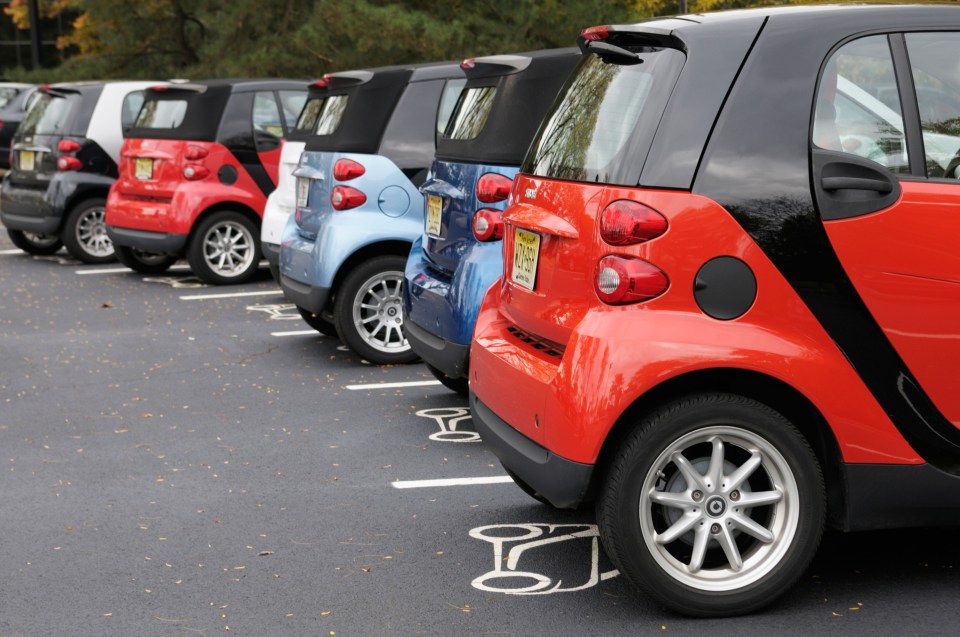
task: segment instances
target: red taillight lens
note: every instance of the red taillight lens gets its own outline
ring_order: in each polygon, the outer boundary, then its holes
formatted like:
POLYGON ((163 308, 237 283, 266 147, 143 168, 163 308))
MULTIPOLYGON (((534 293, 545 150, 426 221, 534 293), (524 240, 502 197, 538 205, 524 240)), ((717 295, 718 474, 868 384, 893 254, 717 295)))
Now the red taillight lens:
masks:
POLYGON ((183 169, 183 177, 188 180, 193 181, 205 179, 209 174, 209 170, 205 166, 198 164, 187 164, 183 169))
POLYGON ((60 153, 73 153, 78 151, 81 147, 77 141, 69 139, 61 139, 58 144, 58 149, 60 153))
POLYGON ((65 171, 77 170, 81 168, 83 164, 78 158, 71 156, 63 156, 58 158, 57 165, 58 170, 65 171))
POLYGON ((582 31, 580 35, 584 40, 597 41, 608 39, 610 27, 605 25, 603 26, 596 26, 587 28, 582 31))
POLYGON ((468 70, 475 68, 475 58, 469 58, 463 60, 460 65, 462 69, 468 70))
POLYGON ((665 292, 669 285, 666 275, 657 267, 643 260, 614 256, 607 256, 600 260, 595 270, 594 282, 597 295, 603 302, 614 305, 630 304, 651 299, 665 292))
POLYGON ((502 219, 502 211, 494 209, 484 208, 477 211, 474 215, 472 225, 474 235, 477 240, 483 242, 495 241, 502 239, 504 231, 504 225, 502 219))
POLYGON ((337 161, 334 166, 333 173, 334 178, 339 181, 347 181, 359 177, 365 173, 365 168, 360 164, 355 161, 347 159, 342 159, 337 161))
POLYGON ((631 245, 647 241, 660 236, 666 231, 668 223, 665 217, 658 212, 642 204, 626 200, 619 200, 611 203, 603 211, 600 218, 600 234, 602 239, 610 245, 623 246, 631 245))
POLYGON ((354 188, 346 186, 337 186, 332 190, 331 197, 331 203, 334 209, 339 210, 346 210, 358 207, 367 201, 364 193, 354 188))
POLYGON ((188 145, 184 154, 185 159, 192 161, 200 160, 208 157, 209 151, 203 147, 192 145, 188 145))
POLYGON ((503 175, 495 173, 486 173, 478 180, 476 188, 476 193, 478 200, 484 203, 495 203, 506 200, 509 196, 514 182, 509 178, 503 175))

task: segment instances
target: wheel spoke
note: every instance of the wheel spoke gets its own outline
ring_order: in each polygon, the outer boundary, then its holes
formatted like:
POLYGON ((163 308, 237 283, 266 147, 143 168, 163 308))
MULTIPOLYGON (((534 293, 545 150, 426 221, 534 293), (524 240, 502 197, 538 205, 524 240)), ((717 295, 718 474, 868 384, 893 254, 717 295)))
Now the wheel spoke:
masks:
POLYGON ((729 529, 726 525, 722 525, 720 533, 716 537, 717 541, 720 545, 727 558, 730 567, 733 571, 738 572, 742 569, 743 565, 742 557, 734 539, 729 529))
POLYGON ((650 499, 654 502, 661 505, 674 508, 687 509, 694 504, 688 493, 678 493, 658 491, 654 491, 649 494, 650 499))
POLYGON ((372 322, 373 321, 379 321, 380 319, 378 315, 375 314, 368 317, 360 319, 361 324, 368 324, 372 322))
POLYGON ((717 489, 722 482, 723 474, 724 450, 724 446, 723 442, 719 436, 715 436, 711 441, 712 445, 712 449, 711 458, 705 481, 709 489, 717 489))
POLYGON ((682 454, 680 451, 676 451, 671 455, 671 459, 686 480, 688 487, 692 489, 697 488, 707 490, 702 476, 698 472, 682 454))
POLYGON ((767 544, 771 543, 774 539, 774 535, 767 529, 748 516, 736 513, 732 513, 731 518, 740 529, 746 533, 767 544))
POLYGON ((778 491, 766 491, 762 492, 741 492, 740 500, 737 502, 738 506, 747 509, 759 506, 763 506, 778 503, 783 499, 783 494, 778 491))
POLYGON ((690 571, 694 573, 699 572, 703 565, 709 541, 709 527, 705 525, 697 529, 695 533, 693 548, 690 561, 688 567, 690 571))
POLYGON ((749 459, 741 465, 738 469, 728 476, 725 490, 728 492, 740 488, 743 482, 752 475, 755 470, 762 464, 762 455, 757 451, 753 451, 749 459))
POLYGON ((658 544, 665 545, 674 541, 688 531, 697 524, 701 517, 698 513, 688 512, 662 533, 657 534, 655 540, 658 544))

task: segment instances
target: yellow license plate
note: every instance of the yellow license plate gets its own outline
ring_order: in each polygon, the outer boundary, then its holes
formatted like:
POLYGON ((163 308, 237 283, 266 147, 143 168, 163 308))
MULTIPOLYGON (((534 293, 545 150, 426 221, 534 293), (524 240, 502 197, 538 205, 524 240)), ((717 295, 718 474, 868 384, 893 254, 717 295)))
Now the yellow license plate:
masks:
POLYGON ((145 180, 152 179, 153 167, 153 160, 149 158, 135 158, 135 178, 138 179, 145 180))
POLYGON ((426 231, 428 235, 440 237, 442 232, 442 198, 434 195, 428 195, 427 200, 427 210, 426 231))
POLYGON ((515 228, 513 264, 511 271, 511 277, 512 281, 530 290, 534 289, 536 279, 540 242, 540 235, 515 228))
POLYGON ((19 165, 21 170, 26 171, 35 171, 35 160, 36 158, 35 151, 20 151, 19 156, 19 165))

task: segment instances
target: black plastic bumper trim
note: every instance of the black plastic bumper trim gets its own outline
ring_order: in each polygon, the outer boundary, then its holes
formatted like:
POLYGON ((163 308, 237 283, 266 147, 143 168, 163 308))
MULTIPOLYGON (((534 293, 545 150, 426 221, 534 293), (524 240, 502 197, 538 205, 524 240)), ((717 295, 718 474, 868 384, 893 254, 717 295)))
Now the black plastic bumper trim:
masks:
POLYGON ((189 235, 147 231, 113 226, 107 226, 106 231, 108 236, 115 245, 126 246, 146 251, 163 253, 182 254, 185 248, 189 235))
POLYGON ((856 531, 895 528, 932 526, 960 526, 960 477, 944 472, 929 464, 910 465, 844 464, 846 495, 845 519, 840 522, 840 527, 847 531, 856 531))
POLYGON ((283 291, 285 296, 299 307, 314 313, 319 314, 323 312, 330 294, 330 288, 321 288, 308 285, 292 279, 280 273, 279 276, 279 283, 283 291))
POLYGON ((470 346, 456 343, 446 340, 431 333, 421 326, 408 319, 403 324, 404 333, 412 350, 428 364, 443 372, 447 376, 451 378, 459 378, 468 376, 470 346))

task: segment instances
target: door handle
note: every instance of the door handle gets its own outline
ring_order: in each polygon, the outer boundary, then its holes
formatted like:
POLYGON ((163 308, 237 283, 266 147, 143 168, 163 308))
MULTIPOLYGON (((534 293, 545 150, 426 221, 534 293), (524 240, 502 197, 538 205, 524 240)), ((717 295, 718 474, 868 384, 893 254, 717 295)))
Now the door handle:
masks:
POLYGON ((862 177, 823 177, 821 181, 823 189, 829 191, 846 189, 875 191, 882 194, 887 194, 893 191, 893 184, 886 180, 862 177))

